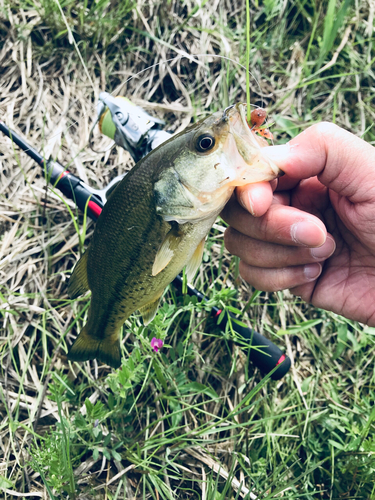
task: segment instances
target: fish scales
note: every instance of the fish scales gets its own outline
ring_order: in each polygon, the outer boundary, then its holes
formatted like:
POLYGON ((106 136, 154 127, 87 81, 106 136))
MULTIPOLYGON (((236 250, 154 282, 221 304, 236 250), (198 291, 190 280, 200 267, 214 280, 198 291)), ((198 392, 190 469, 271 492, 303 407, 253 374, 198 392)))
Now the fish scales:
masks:
POLYGON ((72 299, 90 288, 92 294, 88 320, 68 354, 69 359, 79 361, 97 358, 116 368, 121 364, 119 334, 124 321, 136 310, 140 310, 146 324, 154 318, 160 297, 165 289, 186 264, 189 276, 195 272, 202 257, 204 240, 216 218, 236 186, 277 177, 281 171, 261 154, 261 145, 246 123, 246 106, 239 104, 227 112, 215 114, 181 132, 160 146, 140 161, 125 177, 111 195, 98 220, 94 234, 88 248, 74 270, 67 289, 72 299))
MULTIPOLYGON (((102 338, 106 336, 106 322, 113 324, 112 316, 116 316, 118 307, 123 304, 127 307, 123 312, 128 316, 135 310, 147 303, 159 293, 159 282, 169 283, 174 277, 174 269, 169 267, 154 278, 151 273, 152 265, 161 242, 172 227, 171 223, 165 221, 156 213, 152 186, 155 182, 162 153, 160 152, 153 157, 145 157, 124 179, 111 196, 111 203, 104 206, 103 215, 99 218, 92 242, 89 248, 89 264, 87 270, 90 289, 102 289, 102 293, 92 297, 92 309, 103 312, 95 315, 95 321, 90 330, 95 337, 102 338), (141 291, 145 294, 140 298, 136 291, 141 291), (104 303, 103 297, 109 297, 104 303), (135 205, 139 210, 134 210, 135 205), (98 315, 101 321, 97 321, 98 315)), ((187 223, 181 227, 186 238, 198 238, 197 245, 204 236, 205 227, 199 231, 191 224, 187 223)), ((181 250, 185 247, 181 241, 181 250)), ((208 222, 209 228, 213 225, 208 222)))

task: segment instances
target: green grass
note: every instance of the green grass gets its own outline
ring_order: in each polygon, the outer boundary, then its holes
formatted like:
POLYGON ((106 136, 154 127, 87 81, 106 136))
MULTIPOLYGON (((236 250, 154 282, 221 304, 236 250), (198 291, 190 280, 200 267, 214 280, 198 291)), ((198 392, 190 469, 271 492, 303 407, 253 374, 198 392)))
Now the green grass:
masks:
MULTIPOLYGON (((260 294, 236 277, 236 263, 224 249, 222 220, 212 229, 194 285, 210 297, 205 306, 169 286, 156 319, 145 329, 137 314, 128 319, 123 328, 123 365, 117 372, 95 362, 69 365, 66 356, 69 345, 86 320, 89 296, 71 302, 66 295, 66 280, 83 246, 88 244, 94 227, 50 190, 46 197, 44 176, 22 152, 15 156, 8 142, 0 136, 0 313, 3 321, 0 336, 0 497, 11 500, 23 493, 51 499, 223 499, 255 498, 360 499, 375 498, 375 376, 374 372, 375 330, 302 303, 288 293, 260 294), (239 309, 249 323, 286 350, 295 365, 282 381, 265 380, 248 360, 248 349, 229 329, 223 334, 207 310, 212 304, 227 310, 239 309), (164 339, 165 347, 156 355, 149 343, 153 336, 164 339)), ((124 84, 129 77, 155 63, 184 53, 228 55, 246 68, 246 3, 214 3, 167 2, 59 2, 95 88, 95 94, 55 1, 3 0, 0 4, 0 115, 37 148, 53 155, 75 172, 77 157, 91 185, 101 187, 132 164, 125 152, 117 150, 96 155, 86 147, 99 89, 124 94, 143 105, 147 100, 159 106, 148 110, 166 120, 171 129, 224 107, 227 92, 229 103, 246 99, 246 71, 231 61, 201 58, 199 64, 183 59, 144 72, 124 84)), ((374 37, 368 25, 369 5, 365 2, 268 1, 251 4, 250 78, 252 104, 267 106, 277 143, 285 142, 315 122, 329 119, 374 143, 374 37)), ((95 150, 105 150, 109 143, 95 135, 95 150)))

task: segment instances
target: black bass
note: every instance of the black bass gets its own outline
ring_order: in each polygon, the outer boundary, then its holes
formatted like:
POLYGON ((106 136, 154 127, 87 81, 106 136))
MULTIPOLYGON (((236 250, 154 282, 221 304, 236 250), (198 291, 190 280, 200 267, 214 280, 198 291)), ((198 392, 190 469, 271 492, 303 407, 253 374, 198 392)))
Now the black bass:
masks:
POLYGON ((75 361, 82 361, 96 358, 115 368, 121 366, 120 331, 123 323, 134 311, 139 310, 146 325, 155 317, 161 295, 165 288, 186 265, 187 278, 191 280, 201 262, 205 239, 216 218, 230 197, 236 186, 274 179, 282 173, 274 163, 264 157, 262 149, 266 142, 251 131, 246 120, 246 104, 236 104, 189 127, 158 147, 140 161, 124 178, 111 195, 98 220, 94 234, 86 251, 75 267, 68 286, 69 296, 73 299, 90 290, 92 294, 88 320, 69 352, 68 359, 75 361))

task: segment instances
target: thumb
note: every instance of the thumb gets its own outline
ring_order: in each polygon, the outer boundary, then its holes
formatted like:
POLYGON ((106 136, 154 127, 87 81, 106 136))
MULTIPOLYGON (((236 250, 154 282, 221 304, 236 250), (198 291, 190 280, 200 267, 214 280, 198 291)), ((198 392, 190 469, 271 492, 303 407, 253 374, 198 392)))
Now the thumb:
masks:
MULTIPOLYGON (((264 148, 263 153, 275 162, 285 173, 286 177, 297 180, 318 176, 320 182, 337 193, 348 198, 352 203, 357 203, 375 199, 375 148, 349 132, 331 123, 323 122, 307 129, 284 145, 264 148)), ((284 181, 282 177, 279 181, 284 181)))

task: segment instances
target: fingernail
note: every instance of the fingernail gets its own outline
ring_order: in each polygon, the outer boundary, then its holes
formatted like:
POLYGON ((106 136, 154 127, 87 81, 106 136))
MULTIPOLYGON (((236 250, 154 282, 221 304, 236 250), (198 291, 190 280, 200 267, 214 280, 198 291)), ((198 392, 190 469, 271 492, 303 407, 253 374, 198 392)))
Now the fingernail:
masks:
POLYGON ((302 222, 297 222, 291 226, 291 238, 295 243, 307 246, 312 246, 323 245, 326 239, 326 234, 320 226, 314 222, 310 221, 304 221, 302 222))
POLYGON ((313 258, 318 259, 323 259, 327 258, 332 255, 335 250, 336 247, 335 242, 330 236, 327 236, 327 238, 325 242, 322 246, 315 248, 311 248, 310 252, 313 258))
POLYGON ((322 268, 322 267, 319 263, 315 263, 313 264, 308 264, 304 266, 304 274, 307 280, 311 281, 315 279, 320 275, 322 268))
POLYGON ((283 145, 272 146, 265 148, 262 150, 263 154, 269 158, 270 159, 276 162, 284 160, 290 153, 290 144, 288 143, 283 145))

